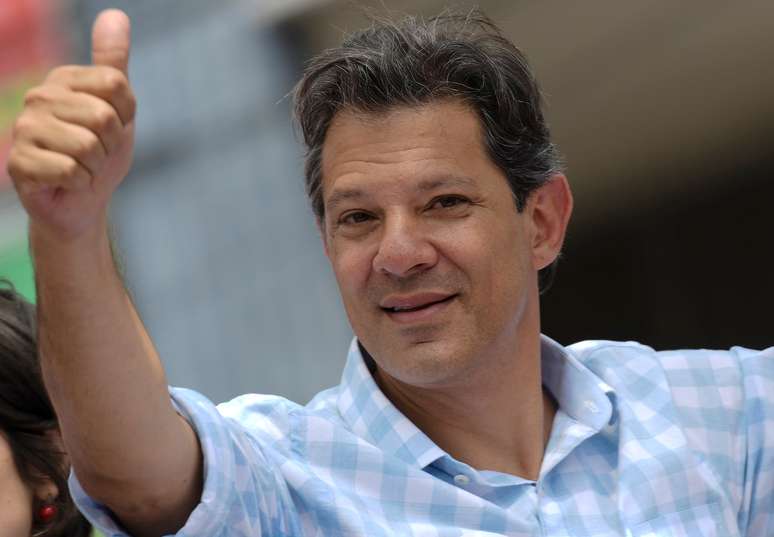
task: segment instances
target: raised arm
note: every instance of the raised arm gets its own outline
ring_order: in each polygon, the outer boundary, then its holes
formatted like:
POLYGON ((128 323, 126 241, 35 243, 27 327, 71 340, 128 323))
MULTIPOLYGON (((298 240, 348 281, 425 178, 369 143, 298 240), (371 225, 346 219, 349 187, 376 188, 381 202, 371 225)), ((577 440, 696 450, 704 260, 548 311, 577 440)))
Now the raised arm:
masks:
POLYGON ((164 371, 153 345, 124 288, 113 261, 108 233, 108 206, 112 193, 129 170, 133 147, 135 102, 127 77, 130 36, 129 18, 121 11, 111 10, 101 13, 94 24, 92 40, 93 66, 63 66, 52 71, 42 85, 28 91, 24 109, 14 126, 14 139, 7 168, 30 219, 30 245, 34 261, 38 296, 39 340, 44 378, 59 417, 64 439, 74 470, 86 492, 111 508, 123 525, 135 535, 159 535, 179 530, 198 501, 201 491, 201 451, 193 430, 175 411, 170 402, 164 371))

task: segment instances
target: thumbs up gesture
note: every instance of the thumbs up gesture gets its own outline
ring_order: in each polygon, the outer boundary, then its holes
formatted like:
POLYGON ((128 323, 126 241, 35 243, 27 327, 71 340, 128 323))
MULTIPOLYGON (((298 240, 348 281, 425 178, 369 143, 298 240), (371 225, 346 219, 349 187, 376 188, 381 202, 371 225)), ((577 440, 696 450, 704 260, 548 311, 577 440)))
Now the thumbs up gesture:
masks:
POLYGON ((92 30, 92 66, 62 66, 51 71, 43 83, 27 92, 23 110, 13 126, 13 141, 8 161, 8 170, 23 204, 29 215, 31 228, 56 240, 72 240, 106 225, 108 203, 113 192, 130 168, 134 135, 135 100, 127 76, 130 41, 130 21, 122 11, 106 10, 97 17, 92 30))

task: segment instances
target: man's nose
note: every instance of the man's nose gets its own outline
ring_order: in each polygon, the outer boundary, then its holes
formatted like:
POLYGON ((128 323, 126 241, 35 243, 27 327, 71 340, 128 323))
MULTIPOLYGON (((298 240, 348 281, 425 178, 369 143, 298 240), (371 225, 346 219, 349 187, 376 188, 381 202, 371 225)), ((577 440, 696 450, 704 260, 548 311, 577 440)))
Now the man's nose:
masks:
POLYGON ((378 252, 373 259, 373 271, 395 277, 407 277, 422 272, 435 265, 438 259, 438 253, 430 238, 422 229, 421 223, 410 217, 396 217, 385 223, 379 246, 378 252))

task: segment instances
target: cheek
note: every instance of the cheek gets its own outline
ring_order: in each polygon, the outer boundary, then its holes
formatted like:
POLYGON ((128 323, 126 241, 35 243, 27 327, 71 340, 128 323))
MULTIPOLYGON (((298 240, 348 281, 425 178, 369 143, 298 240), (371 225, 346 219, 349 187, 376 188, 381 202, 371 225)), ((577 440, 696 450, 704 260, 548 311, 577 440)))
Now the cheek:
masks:
POLYGON ((476 289, 479 293, 479 298, 489 303, 496 303, 500 301, 513 302, 515 295, 522 293, 527 285, 531 266, 529 245, 523 230, 517 223, 510 225, 494 225, 484 230, 480 230, 468 241, 473 245, 459 256, 464 255, 470 270, 470 276, 476 289))
POLYGON ((504 275, 495 273, 505 267, 512 267, 515 261, 520 263, 519 257, 524 253, 524 241, 519 239, 517 225, 508 225, 495 221, 493 216, 483 222, 476 222, 472 221, 465 225, 448 230, 440 237, 440 241, 443 245, 442 249, 457 264, 479 273, 478 276, 487 279, 495 279, 504 275))
POLYGON ((344 247, 338 247, 331 249, 330 254, 331 265, 347 309, 352 306, 351 302, 364 293, 371 270, 372 258, 369 254, 367 248, 361 248, 357 246, 344 247))

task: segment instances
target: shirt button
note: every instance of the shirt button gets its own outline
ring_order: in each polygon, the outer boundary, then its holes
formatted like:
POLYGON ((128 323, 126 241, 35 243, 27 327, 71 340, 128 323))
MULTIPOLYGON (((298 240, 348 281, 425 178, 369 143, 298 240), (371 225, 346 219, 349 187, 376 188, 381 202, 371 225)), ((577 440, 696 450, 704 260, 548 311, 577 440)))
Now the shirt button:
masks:
POLYGON ((463 474, 459 474, 454 476, 454 481, 457 485, 461 486, 465 486, 469 484, 471 482, 470 481, 469 477, 463 474))
POLYGON ((598 406, 592 401, 588 400, 583 403, 583 404, 586 409, 593 413, 597 413, 599 410, 598 406))

